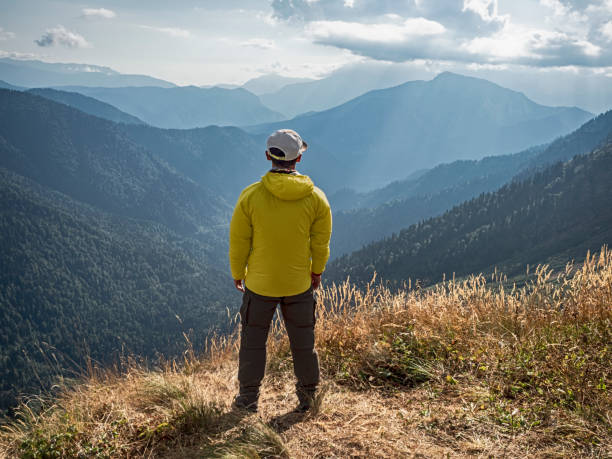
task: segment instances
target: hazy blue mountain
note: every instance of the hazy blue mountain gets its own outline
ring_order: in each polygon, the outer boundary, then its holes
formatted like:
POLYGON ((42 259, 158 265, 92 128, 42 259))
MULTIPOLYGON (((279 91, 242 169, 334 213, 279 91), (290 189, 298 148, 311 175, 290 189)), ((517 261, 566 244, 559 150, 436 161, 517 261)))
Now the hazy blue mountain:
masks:
POLYGON ((29 93, 0 90, 0 166, 103 210, 117 215, 159 222, 184 235, 198 235, 202 238, 211 238, 211 245, 218 245, 219 233, 210 229, 226 223, 232 208, 218 193, 181 175, 143 147, 129 139, 120 125, 86 114, 73 108, 29 93))
POLYGON ((128 86, 147 86, 170 87, 175 86, 172 83, 144 75, 135 75, 121 74, 110 68, 86 64, 64 63, 49 63, 36 60, 18 60, 7 58, 0 58, 0 79, 16 85, 27 87, 41 87, 70 85, 91 86, 121 87, 128 86))
POLYGON ((263 105, 257 96, 243 89, 203 88, 191 86, 167 88, 153 87, 128 87, 116 88, 75 86, 71 87, 58 88, 83 94, 108 103, 156 127, 187 129, 212 125, 245 125, 282 120, 284 116, 269 109, 263 105))
POLYGON ((260 179, 271 165, 265 159, 265 141, 257 141, 251 136, 238 128, 213 126, 186 130, 162 129, 145 126, 123 126, 124 132, 135 143, 144 146, 147 150, 161 158, 183 175, 213 190, 233 205, 242 189, 260 179))
POLYGON ((547 148, 545 145, 530 148, 519 153, 513 154, 488 157, 478 160, 460 160, 449 163, 441 164, 431 169, 418 171, 403 180, 395 181, 384 187, 367 192, 360 193, 350 189, 340 190, 329 197, 330 202, 336 212, 364 208, 374 208, 382 204, 417 196, 434 195, 444 190, 476 182, 486 182, 495 188, 489 189, 484 189, 480 192, 492 191, 508 181, 547 148))
POLYGON ((262 102, 272 109, 291 117, 313 111, 322 111, 342 104, 372 90, 386 88, 398 85, 416 78, 402 66, 368 62, 346 65, 336 70, 326 77, 317 80, 301 83, 295 83, 284 86, 277 90, 268 92, 260 95, 262 102))
POLYGON ((444 72, 431 81, 412 81, 396 87, 369 92, 333 109, 279 123, 250 127, 249 132, 268 132, 280 127, 294 128, 305 138, 311 140, 313 145, 322 146, 344 162, 343 185, 360 190, 378 187, 402 178, 417 170, 460 159, 479 159, 483 157, 520 151, 531 146, 545 143, 576 128, 591 116, 588 112, 575 108, 542 106, 528 99, 522 94, 506 89, 484 80, 444 72))
POLYGON ((3 89, 8 89, 18 91, 25 89, 25 88, 17 86, 12 85, 4 81, 0 80, 0 88, 3 89))
POLYGON ((454 206, 471 199, 483 193, 495 191, 512 179, 537 153, 542 151, 542 146, 513 155, 504 155, 486 158, 478 161, 459 161, 435 167, 416 179, 391 183, 388 187, 362 195, 363 204, 370 206, 346 211, 337 211, 332 200, 331 204, 334 211, 334 231, 332 236, 331 251, 333 259, 360 248, 368 243, 388 236, 422 220, 441 214, 454 206))
POLYGON ((111 105, 90 97, 74 92, 61 91, 49 88, 34 88, 27 91, 50 100, 68 105, 88 114, 119 123, 134 124, 145 124, 142 120, 123 112, 111 105))
POLYGON ((154 361, 158 355, 177 356, 186 348, 183 332, 189 334, 195 347, 200 349, 210 329, 228 329, 226 306, 232 306, 233 286, 230 277, 221 266, 215 268, 198 242, 181 238, 162 225, 108 214, 0 167, 0 300, 0 414, 15 404, 15 396, 21 392, 30 393, 50 386, 60 375, 69 376, 80 375, 89 358, 106 366, 118 362, 121 356, 134 354, 154 361))
POLYGON ((332 237, 332 256, 337 257, 359 248, 365 244, 388 236, 424 219, 436 216, 465 200, 471 199, 482 193, 494 191, 508 182, 515 180, 523 180, 533 175, 551 162, 571 159, 573 156, 587 153, 612 139, 612 110, 587 122, 574 132, 558 139, 548 145, 533 148, 517 154, 490 157, 477 161, 459 161, 438 166, 410 179, 395 182, 381 189, 361 194, 348 189, 330 198, 334 214, 334 233, 332 237), (343 210, 352 202, 359 204, 359 209, 343 210))
POLYGON ((263 94, 275 92, 288 85, 293 84, 305 83, 315 81, 309 78, 295 78, 287 77, 276 74, 266 74, 261 76, 251 79, 242 85, 243 88, 259 96, 263 94))
POLYGON ((595 251, 612 241, 612 207, 609 200, 612 195, 612 142, 589 154, 579 155, 565 163, 557 163, 521 181, 514 181, 493 193, 483 194, 448 211, 441 216, 423 221, 385 239, 368 245, 360 250, 336 260, 327 267, 327 279, 339 281, 349 276, 353 282, 368 282, 375 271, 384 280, 400 283, 409 279, 419 279, 424 286, 441 281, 444 273, 448 276, 492 271, 496 267, 510 275, 521 274, 527 264, 534 265, 554 259, 561 264, 574 258, 580 260, 588 250, 595 251))
POLYGON ((612 109, 595 117, 583 125, 577 130, 571 134, 557 139, 553 142, 540 154, 534 157, 524 168, 527 173, 534 169, 538 169, 559 161, 565 161, 570 159, 576 155, 586 153, 592 150, 596 147, 612 139, 612 109))
MULTIPOLYGON (((265 158, 266 140, 268 133, 261 135, 251 135, 236 127, 225 127, 211 126, 203 128, 185 130, 161 129, 148 126, 125 126, 121 128, 129 138, 164 160, 179 172, 195 181, 213 189, 233 205, 242 189, 261 178, 272 165, 265 158)), ((301 173, 309 175, 317 184, 327 191, 338 187, 341 183, 343 163, 321 148, 313 148, 306 152, 298 168, 301 173)))

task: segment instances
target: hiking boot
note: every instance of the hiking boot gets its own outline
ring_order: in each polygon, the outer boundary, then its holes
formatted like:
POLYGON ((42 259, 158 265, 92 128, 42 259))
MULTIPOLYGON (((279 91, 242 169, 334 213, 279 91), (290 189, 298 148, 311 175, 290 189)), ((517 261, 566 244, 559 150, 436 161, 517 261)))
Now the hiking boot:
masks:
POLYGON ((258 404, 256 399, 254 400, 243 395, 239 395, 235 397, 233 402, 232 407, 237 410, 243 410, 252 413, 256 413, 258 409, 258 404))
POLYGON ((297 389, 296 394, 298 398, 298 406, 293 411, 299 413, 304 413, 310 410, 313 404, 315 398, 316 392, 316 386, 298 386, 297 389))
POLYGON ((309 403, 299 403, 297 407, 292 411, 295 413, 305 413, 309 411, 311 408, 313 406, 309 403))

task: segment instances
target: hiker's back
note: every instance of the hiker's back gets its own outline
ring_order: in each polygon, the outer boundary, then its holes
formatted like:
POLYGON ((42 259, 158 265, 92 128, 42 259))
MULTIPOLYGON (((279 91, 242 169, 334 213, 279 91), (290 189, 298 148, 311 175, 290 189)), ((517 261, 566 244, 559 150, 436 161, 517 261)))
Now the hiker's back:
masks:
MULTIPOLYGON (((312 232, 331 232, 331 217, 328 203, 324 193, 314 185, 308 176, 297 174, 282 173, 270 171, 260 181, 246 188, 240 196, 237 207, 243 216, 234 216, 230 232, 232 237, 239 238, 245 224, 250 225, 251 238, 250 243, 251 250, 247 260, 246 284, 249 289, 261 295, 277 297, 295 295, 308 289, 311 283, 312 259, 316 260, 317 248, 312 246, 312 232)), ((316 234, 314 240, 316 246, 316 234)))

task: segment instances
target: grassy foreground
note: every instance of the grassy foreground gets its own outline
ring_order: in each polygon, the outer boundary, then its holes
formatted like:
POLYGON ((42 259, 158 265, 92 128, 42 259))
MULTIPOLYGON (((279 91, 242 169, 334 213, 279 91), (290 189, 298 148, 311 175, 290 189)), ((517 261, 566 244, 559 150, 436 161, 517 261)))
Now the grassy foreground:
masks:
POLYGON ((580 265, 553 275, 547 267, 538 267, 534 280, 523 288, 506 289, 502 279, 477 276, 461 281, 450 281, 427 290, 407 289, 395 293, 373 283, 363 292, 346 283, 326 288, 318 294, 317 344, 324 380, 316 409, 306 416, 290 413, 296 403, 289 346, 278 322, 270 336, 267 375, 258 414, 242 415, 229 409, 236 388, 237 337, 212 339, 204 357, 186 351, 183 362, 171 362, 152 372, 134 364, 124 373, 92 369, 88 377, 49 400, 33 399, 20 406, 17 418, 1 428, 0 456, 34 458, 63 457, 454 457, 612 457, 612 253, 606 248, 580 265))

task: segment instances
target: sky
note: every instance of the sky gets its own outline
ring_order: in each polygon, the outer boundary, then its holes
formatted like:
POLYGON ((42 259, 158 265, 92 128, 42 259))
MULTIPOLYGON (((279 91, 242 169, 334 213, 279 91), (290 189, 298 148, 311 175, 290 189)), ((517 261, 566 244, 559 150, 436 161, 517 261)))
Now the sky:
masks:
POLYGON ((38 59, 51 62, 75 62, 107 66, 124 73, 146 74, 182 85, 240 84, 261 74, 276 73, 286 76, 320 78, 346 65, 387 65, 405 69, 408 75, 428 77, 445 70, 482 76, 526 92, 532 97, 548 103, 567 104, 573 102, 596 112, 612 102, 612 55, 612 0, 222 0, 177 0, 173 1, 99 0, 84 1, 0 0, 0 56, 38 59))

